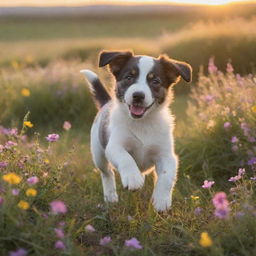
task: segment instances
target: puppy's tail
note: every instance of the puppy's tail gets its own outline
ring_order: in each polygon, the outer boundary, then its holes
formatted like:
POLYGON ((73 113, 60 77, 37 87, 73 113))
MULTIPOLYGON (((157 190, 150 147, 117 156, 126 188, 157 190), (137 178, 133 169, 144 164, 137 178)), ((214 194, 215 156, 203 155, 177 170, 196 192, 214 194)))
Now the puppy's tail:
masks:
POLYGON ((94 97, 96 104, 99 108, 103 107, 105 104, 111 100, 111 98, 108 92, 102 83, 99 79, 97 75, 93 72, 89 70, 85 69, 80 71, 83 75, 84 74, 88 82, 90 90, 94 97))

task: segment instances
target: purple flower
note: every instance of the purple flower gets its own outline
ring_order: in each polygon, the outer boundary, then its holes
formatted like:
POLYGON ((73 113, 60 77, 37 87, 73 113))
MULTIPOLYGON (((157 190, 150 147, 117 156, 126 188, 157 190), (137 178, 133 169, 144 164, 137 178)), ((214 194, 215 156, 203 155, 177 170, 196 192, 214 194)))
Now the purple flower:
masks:
POLYGON ((5 148, 7 149, 11 149, 13 147, 17 146, 17 143, 12 141, 7 141, 5 144, 5 148))
POLYGON ((105 246, 111 242, 112 240, 110 236, 105 236, 104 238, 100 239, 100 240, 99 244, 103 246, 105 246))
POLYGON ((237 145, 233 145, 231 148, 233 152, 234 150, 234 152, 238 151, 239 147, 237 145))
POLYGON ((250 177, 250 180, 256 181, 256 176, 252 177, 250 177))
POLYGON ((135 238, 131 238, 130 240, 125 240, 125 246, 137 249, 142 249, 143 247, 141 246, 139 241, 135 238))
POLYGON ((225 129, 227 129, 231 127, 231 123, 229 122, 225 122, 223 126, 224 126, 225 129))
POLYGON ((252 157, 248 162, 248 165, 252 165, 256 164, 256 157, 252 157))
POLYGON ((39 182, 39 178, 35 176, 33 176, 27 179, 27 183, 30 185, 34 185, 38 183, 39 182))
POLYGON ((4 202, 4 198, 0 196, 0 208, 2 206, 4 202))
POLYGON ((65 214, 67 212, 67 208, 64 202, 63 202, 59 200, 56 200, 50 203, 51 211, 52 213, 56 215, 57 214, 65 214))
POLYGON ((239 168, 238 173, 238 175, 243 176, 245 173, 245 168, 239 168))
POLYGON ((231 140, 232 143, 234 143, 238 142, 238 138, 235 136, 233 136, 231 140))
POLYGON ((206 95, 204 98, 206 102, 210 103, 210 102, 214 100, 214 96, 210 95, 206 95))
POLYGON ((227 63, 227 67, 226 70, 228 73, 232 73, 234 70, 232 65, 230 64, 232 63, 227 63))
POLYGON ((58 140, 60 136, 57 134, 50 134, 46 137, 47 141, 51 142, 55 142, 58 141, 58 140))
POLYGON ((209 59, 208 68, 208 72, 211 74, 213 74, 217 72, 218 70, 219 69, 215 66, 214 59, 215 58, 211 58, 209 59))
POLYGON ((72 126, 70 122, 66 121, 65 121, 63 125, 63 129, 67 131, 71 129, 72 126))
POLYGON ((64 241, 59 240, 55 242, 55 248, 58 249, 64 250, 66 247, 64 243, 62 242, 64 241))
POLYGON ((85 226, 85 230, 89 232, 95 232, 95 228, 91 225, 89 224, 85 226))
POLYGON ((27 255, 27 251, 25 249, 21 248, 15 251, 11 251, 9 254, 9 256, 26 256, 27 255))
POLYGON ((20 191, 19 189, 12 189, 12 195, 16 196, 19 195, 20 191))
POLYGON ((245 214, 244 212, 240 211, 239 210, 236 214, 236 217, 239 218, 243 217, 245 214))
POLYGON ((227 181, 234 182, 235 182, 241 179, 243 177, 239 175, 236 176, 232 177, 229 177, 231 178, 227 181))
POLYGON ((252 143, 256 142, 256 141, 255 137, 251 136, 248 137, 248 142, 252 143))
POLYGON ((220 208, 216 209, 214 213, 216 217, 221 218, 219 219, 224 219, 228 218, 230 210, 229 207, 225 207, 227 208, 220 208))
POLYGON ((202 184, 202 188, 203 188, 207 189, 212 187, 212 186, 215 182, 216 181, 211 181, 205 180, 203 186, 202 184))
POLYGON ((213 204, 214 204, 215 208, 221 208, 226 207, 230 204, 229 203, 227 199, 226 193, 224 192, 219 192, 215 194, 212 200, 213 204))
POLYGON ((63 230, 59 228, 55 228, 54 230, 57 237, 61 239, 62 239, 66 236, 65 235, 63 230))
POLYGON ((195 216, 196 215, 200 215, 203 210, 201 207, 196 207, 194 211, 195 216))
POLYGON ((9 165, 8 164, 7 162, 0 162, 0 169, 5 168, 9 165))

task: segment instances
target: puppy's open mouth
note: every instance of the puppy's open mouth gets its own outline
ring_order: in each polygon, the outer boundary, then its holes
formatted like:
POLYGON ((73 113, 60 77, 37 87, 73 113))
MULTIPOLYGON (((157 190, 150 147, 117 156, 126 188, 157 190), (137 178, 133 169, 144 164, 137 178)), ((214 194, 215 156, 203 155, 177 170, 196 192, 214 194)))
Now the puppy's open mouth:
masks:
POLYGON ((142 106, 134 104, 130 105, 129 104, 129 109, 132 117, 135 118, 139 118, 143 117, 143 116, 148 109, 155 103, 153 102, 152 104, 147 107, 142 106))

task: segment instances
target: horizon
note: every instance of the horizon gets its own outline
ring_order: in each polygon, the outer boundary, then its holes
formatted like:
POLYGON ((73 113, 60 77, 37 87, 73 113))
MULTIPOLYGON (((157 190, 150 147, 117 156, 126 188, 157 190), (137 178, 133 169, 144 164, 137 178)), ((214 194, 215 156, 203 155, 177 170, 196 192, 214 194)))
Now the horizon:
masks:
POLYGON ((182 0, 178 1, 166 0, 157 1, 153 0, 110 0, 112 1, 104 0, 10 0, 4 3, 0 3, 0 7, 56 7, 60 6, 67 7, 83 6, 102 5, 180 5, 184 6, 193 5, 216 6, 220 6, 232 4, 252 4, 256 3, 256 0, 207 0, 209 1, 203 0, 182 0))

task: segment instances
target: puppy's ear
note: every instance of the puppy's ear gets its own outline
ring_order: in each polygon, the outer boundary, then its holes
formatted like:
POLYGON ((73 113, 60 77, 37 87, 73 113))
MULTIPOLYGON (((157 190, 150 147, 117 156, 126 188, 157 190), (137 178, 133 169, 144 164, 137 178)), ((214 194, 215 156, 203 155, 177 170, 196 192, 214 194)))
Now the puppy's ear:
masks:
POLYGON ((171 83, 169 84, 178 82, 180 77, 181 77, 187 82, 191 82, 192 80, 192 67, 187 63, 171 59, 166 55, 160 55, 159 58, 161 64, 163 65, 166 76, 167 74, 168 81, 171 83))
POLYGON ((116 76, 118 76, 119 73, 127 61, 133 56, 133 52, 129 51, 102 51, 99 56, 99 67, 101 67, 105 66, 109 64, 110 69, 112 73, 116 76))

